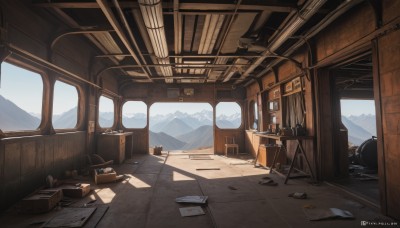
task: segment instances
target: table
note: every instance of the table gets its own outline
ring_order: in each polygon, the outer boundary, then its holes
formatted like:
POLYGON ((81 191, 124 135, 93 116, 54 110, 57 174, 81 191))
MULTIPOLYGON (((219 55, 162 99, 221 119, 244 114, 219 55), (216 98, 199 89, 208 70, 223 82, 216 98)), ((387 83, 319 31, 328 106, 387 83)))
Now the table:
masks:
POLYGON ((106 161, 110 160, 114 160, 114 164, 122 164, 126 157, 130 159, 132 155, 133 137, 133 132, 123 132, 125 133, 105 134, 99 134, 97 137, 97 154, 101 156, 106 161))
MULTIPOLYGON (((310 164, 303 147, 302 146, 301 141, 304 140, 313 139, 313 137, 311 136, 282 136, 267 134, 255 134, 256 136, 264 138, 276 140, 278 145, 279 145, 279 150, 276 151, 272 164, 270 168, 270 174, 274 171, 280 174, 282 174, 281 173, 274 169, 276 161, 282 151, 283 150, 287 151, 286 147, 284 143, 286 141, 292 140, 296 142, 297 142, 297 144, 296 149, 287 174, 286 174, 284 183, 286 184, 294 167, 294 163, 295 163, 297 157, 301 155, 303 156, 309 169, 312 180, 315 181, 315 177, 314 175, 310 164)), ((257 155, 255 161, 256 163, 259 155, 259 151, 257 151, 257 155)))

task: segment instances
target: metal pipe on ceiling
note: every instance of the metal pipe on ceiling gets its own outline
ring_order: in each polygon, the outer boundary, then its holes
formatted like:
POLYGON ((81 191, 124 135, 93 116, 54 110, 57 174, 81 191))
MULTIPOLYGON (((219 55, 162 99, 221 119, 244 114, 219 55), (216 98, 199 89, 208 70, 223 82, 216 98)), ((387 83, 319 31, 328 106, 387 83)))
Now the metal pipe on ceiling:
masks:
MULTIPOLYGON (((108 20, 127 49, 133 58, 134 58, 138 65, 142 65, 134 51, 129 41, 125 35, 118 21, 115 17, 111 9, 108 4, 107 0, 96 0, 101 9, 108 20)), ((143 66, 141 66, 142 70, 143 70, 150 81, 151 81, 151 77, 143 66)))
POLYGON ((307 20, 311 18, 322 6, 327 0, 308 0, 305 5, 288 23, 284 28, 276 33, 273 38, 269 43, 270 43, 266 48, 267 50, 263 52, 261 57, 260 57, 242 74, 240 79, 247 77, 251 73, 267 58, 266 56, 272 54, 285 42, 299 29, 305 24, 307 20))
MULTIPOLYGON (((136 49, 139 56, 143 63, 143 65, 144 67, 147 63, 142 54, 134 36, 131 28, 126 18, 118 1, 119 0, 113 0, 113 2, 115 6, 121 20, 125 28, 128 33, 129 37, 133 43, 136 49)), ((150 73, 150 69, 147 67, 146 67, 149 73, 150 73)))
MULTIPOLYGON (((237 14, 239 8, 241 4, 242 0, 238 0, 235 6, 234 10, 234 14, 232 15, 226 30, 223 36, 219 47, 213 63, 215 64, 218 63, 226 63, 228 59, 222 58, 221 60, 219 57, 225 41, 227 37, 231 27, 237 14)), ((211 73, 211 69, 207 74, 207 79, 208 79, 211 73)))
MULTIPOLYGON (((168 48, 166 38, 164 26, 162 4, 161 0, 139 0, 139 5, 146 28, 148 33, 156 56, 157 56, 159 64, 170 64, 168 48)), ((170 66, 160 67, 164 77, 166 77, 165 82, 168 83, 172 83, 174 79, 169 79, 167 78, 173 76, 172 68, 170 66)))
POLYGON ((36 55, 25 50, 13 44, 9 43, 8 45, 7 43, 7 49, 10 50, 11 54, 13 54, 19 56, 40 66, 50 70, 64 76, 80 81, 103 91, 106 93, 115 97, 119 97, 119 95, 113 92, 103 88, 100 86, 92 82, 87 80, 82 76, 69 71, 46 60, 41 58, 36 55))

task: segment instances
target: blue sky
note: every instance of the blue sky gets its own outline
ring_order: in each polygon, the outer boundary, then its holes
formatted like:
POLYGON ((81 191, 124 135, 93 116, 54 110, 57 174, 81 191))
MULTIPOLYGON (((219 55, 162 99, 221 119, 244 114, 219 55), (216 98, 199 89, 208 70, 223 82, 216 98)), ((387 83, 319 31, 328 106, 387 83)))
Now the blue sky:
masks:
POLYGON ((375 104, 373 100, 341 100, 341 109, 342 115, 347 116, 352 116, 350 115, 358 116, 362 114, 370 114, 375 115, 375 104))
MULTIPOLYGON (((26 111, 32 113, 41 113, 43 90, 43 85, 41 77, 39 74, 14 66, 14 65, 3 62, 1 66, 1 74, 0 95, 10 100, 26 111)), ((77 104, 78 95, 75 88, 62 82, 56 82, 55 87, 55 101, 53 109, 54 114, 60 114, 76 106, 77 104)), ((165 114, 178 111, 185 112, 190 114, 206 110, 212 111, 211 105, 207 103, 189 103, 177 102, 175 103, 155 103, 150 108, 150 115, 165 114)), ((375 110, 374 101, 368 100, 342 100, 341 105, 342 115, 346 116, 366 114, 375 114, 375 110)), ((137 105, 128 105, 123 111, 127 113, 146 113, 146 106, 142 104, 137 105)), ((219 107, 223 114, 229 115, 241 111, 236 107, 221 103, 219 107)), ((113 111, 113 103, 109 100, 105 99, 101 100, 100 111, 105 112, 113 111)))

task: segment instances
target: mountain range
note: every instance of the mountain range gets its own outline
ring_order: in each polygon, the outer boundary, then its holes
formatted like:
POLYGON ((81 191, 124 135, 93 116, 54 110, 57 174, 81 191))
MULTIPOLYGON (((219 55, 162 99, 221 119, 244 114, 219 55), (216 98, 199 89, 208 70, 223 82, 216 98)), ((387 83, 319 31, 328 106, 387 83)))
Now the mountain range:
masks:
MULTIPOLYGON (((213 142, 212 111, 203 111, 192 114, 180 112, 171 113, 166 115, 158 115, 150 117, 150 146, 162 145, 167 150, 187 150, 200 148, 213 147, 213 142)), ((28 113, 9 100, 0 95, 0 127, 3 131, 36 130, 40 123, 40 115, 28 113)), ((376 121, 374 115, 361 115, 359 116, 342 117, 342 122, 348 130, 349 144, 354 145, 359 145, 364 141, 376 135, 376 121)), ((76 107, 66 112, 53 117, 53 126, 57 129, 72 128, 76 125, 77 109, 76 107)), ((240 114, 235 114, 230 116, 224 115, 218 116, 217 121, 217 126, 221 128, 233 128, 239 126, 241 122, 241 118, 240 114)), ((123 116, 123 122, 125 127, 136 127, 140 128, 145 127, 147 122, 145 114, 136 114, 129 116, 123 116)), ((113 122, 114 117, 112 113, 100 113, 99 121, 102 126, 111 126, 113 122)))
POLYGON ((376 119, 374 115, 361 115, 359 116, 352 116, 348 117, 342 116, 342 123, 344 124, 348 131, 349 144, 358 146, 366 140, 372 137, 372 136, 376 136, 376 119))

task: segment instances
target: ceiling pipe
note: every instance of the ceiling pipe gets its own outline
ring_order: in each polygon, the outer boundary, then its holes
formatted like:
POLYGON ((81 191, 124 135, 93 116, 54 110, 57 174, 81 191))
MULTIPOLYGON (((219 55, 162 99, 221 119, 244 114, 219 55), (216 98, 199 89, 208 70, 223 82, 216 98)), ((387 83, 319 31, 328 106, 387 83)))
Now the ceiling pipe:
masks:
POLYGON ((322 6, 327 0, 308 0, 305 5, 288 23, 282 30, 278 31, 271 41, 270 41, 266 51, 264 51, 260 57, 241 75, 240 79, 247 77, 251 73, 266 59, 268 55, 274 54, 275 51, 285 42, 313 16, 322 6))
MULTIPOLYGON (((220 54, 226 39, 230 31, 232 25, 238 12, 240 6, 242 2, 242 0, 238 0, 235 6, 233 15, 232 15, 226 30, 224 34, 220 43, 220 45, 214 59, 214 64, 219 63, 226 63, 228 59, 222 58, 223 59, 219 58, 219 56, 220 54)), ((209 70, 207 74, 206 80, 209 78, 212 72, 212 70, 209 70)))
POLYGON ((108 4, 107 0, 96 0, 101 9, 108 20, 127 49, 138 65, 140 65, 142 69, 145 73, 147 77, 150 81, 152 81, 150 76, 142 65, 134 51, 128 39, 123 32, 121 27, 118 21, 115 17, 111 9, 108 4))
MULTIPOLYGON (((174 0, 173 3, 174 26, 174 43, 175 55, 180 55, 182 50, 182 16, 179 12, 179 0, 174 0)), ((182 63, 182 58, 175 58, 175 62, 178 63, 182 63)), ((182 73, 182 71, 181 70, 177 70, 177 73, 182 73)))
MULTIPOLYGON (((168 48, 166 38, 164 26, 162 4, 161 0, 138 0, 143 19, 153 47, 155 54, 158 59, 158 64, 164 64, 168 65, 170 64, 168 48)), ((168 79, 167 77, 173 76, 172 68, 170 66, 160 67, 164 77, 166 77, 165 82, 168 83, 173 83, 173 78, 168 79)))
MULTIPOLYGON (((147 65, 147 63, 144 57, 141 53, 140 49, 134 36, 131 28, 126 18, 118 1, 119 0, 113 0, 113 2, 115 6, 121 20, 125 28, 128 33, 129 37, 134 45, 137 51, 139 56, 143 63, 143 66, 147 65)), ((151 72, 149 68, 150 67, 146 67, 149 73, 151 72)))

